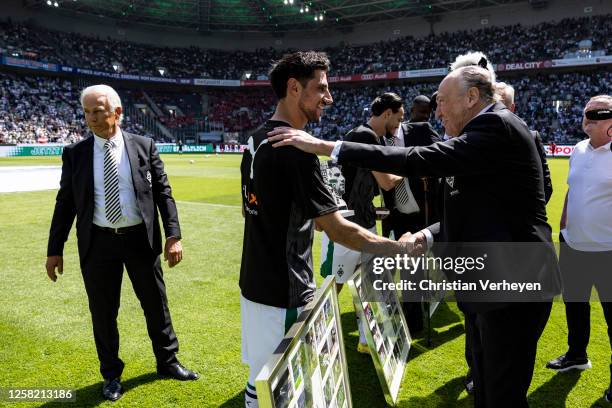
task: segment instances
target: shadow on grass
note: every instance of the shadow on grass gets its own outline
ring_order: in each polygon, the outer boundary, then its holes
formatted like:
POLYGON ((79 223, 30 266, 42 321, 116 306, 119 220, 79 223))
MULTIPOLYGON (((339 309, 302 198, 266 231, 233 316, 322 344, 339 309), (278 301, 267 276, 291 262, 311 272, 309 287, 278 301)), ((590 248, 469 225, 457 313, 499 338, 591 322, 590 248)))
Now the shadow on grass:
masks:
POLYGON ((573 370, 565 373, 558 373, 545 383, 533 391, 528 397, 529 406, 540 407, 557 407, 562 408, 566 407, 566 400, 568 395, 580 378, 582 372, 578 370, 573 370))
MULTIPOLYGON (((357 352, 358 337, 356 320, 354 311, 341 313, 341 321, 348 366, 350 385, 353 397, 353 406, 358 407, 386 407, 384 395, 380 386, 377 374, 370 355, 357 352)), ((431 346, 425 348, 426 339, 413 341, 409 356, 409 361, 463 334, 464 330, 460 317, 445 304, 441 304, 432 321, 432 327, 448 327, 449 322, 458 322, 446 330, 433 333, 433 341, 431 346)), ((447 397, 455 393, 457 397, 463 390, 463 376, 450 382, 436 392, 444 393, 447 397)), ((417 404, 412 406, 421 406, 417 404)))
MULTIPOLYGON (((103 382, 101 381, 75 390, 76 398, 75 406, 82 407, 94 407, 99 405, 106 401, 103 399, 101 394, 103 382)), ((159 378, 156 373, 148 373, 121 382, 125 390, 124 398, 129 394, 130 390, 134 389, 141 385, 149 383, 160 379, 159 378)), ((67 403, 63 402, 53 402, 53 401, 42 405, 39 407, 65 407, 67 403)))
POLYGON ((464 390, 463 377, 456 377, 435 390, 430 394, 424 397, 412 397, 405 401, 400 401, 397 406, 402 407, 473 407, 473 397, 470 396, 459 401, 459 397, 464 390))
POLYGON ((409 356, 409 359, 413 359, 446 343, 464 334, 464 327, 462 323, 457 323, 445 331, 433 332, 431 344, 427 344, 427 339, 421 336, 414 339, 412 345, 409 356))
POLYGON ((431 320, 432 328, 437 328, 444 327, 450 325, 454 323, 459 323, 463 321, 462 315, 452 310, 446 302, 441 302, 435 311, 433 315, 431 320))
POLYGON ((341 313, 341 321, 349 375, 349 380, 354 407, 373 407, 386 406, 384 397, 371 356, 368 354, 362 354, 357 352, 357 346, 359 339, 358 334, 352 333, 357 331, 357 325, 354 311, 341 313))
POLYGON ((219 406, 219 408, 240 408, 244 406, 244 393, 245 392, 241 391, 240 392, 230 399, 229 399, 219 406))

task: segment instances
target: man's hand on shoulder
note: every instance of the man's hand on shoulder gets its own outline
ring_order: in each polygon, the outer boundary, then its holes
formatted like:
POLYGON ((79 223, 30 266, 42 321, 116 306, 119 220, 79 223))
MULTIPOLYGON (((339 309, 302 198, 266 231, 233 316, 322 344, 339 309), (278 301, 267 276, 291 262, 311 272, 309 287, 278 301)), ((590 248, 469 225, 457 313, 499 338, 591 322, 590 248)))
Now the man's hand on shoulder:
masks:
POLYGON ((181 242, 178 238, 174 237, 169 237, 166 241, 164 251, 164 260, 168 262, 168 266, 171 268, 180 263, 183 257, 183 251, 181 242))
POLYGON ((334 147, 334 142, 327 142, 312 136, 304 131, 288 127, 278 127, 268 133, 268 140, 273 143, 273 147, 293 146, 305 152, 320 155, 330 156, 334 147))
POLYGON ((47 273, 50 279, 54 282, 57 280, 56 268, 57 268, 57 273, 63 274, 63 256, 47 256, 46 267, 47 273))

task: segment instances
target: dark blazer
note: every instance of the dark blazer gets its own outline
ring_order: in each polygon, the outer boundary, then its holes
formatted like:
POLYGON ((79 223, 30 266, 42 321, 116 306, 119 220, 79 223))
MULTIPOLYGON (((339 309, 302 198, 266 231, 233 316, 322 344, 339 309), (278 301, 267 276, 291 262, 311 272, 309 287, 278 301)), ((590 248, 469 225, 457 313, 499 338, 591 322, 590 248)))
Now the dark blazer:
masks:
POLYGON ((545 202, 548 203, 551 197, 553 192, 553 188, 550 171, 547 162, 546 151, 538 131, 531 131, 532 134, 536 142, 536 147, 541 161, 543 174, 544 180, 543 178, 544 184, 545 202))
MULTIPOLYGON (((406 122, 401 124, 402 129, 404 136, 404 144, 406 147, 415 146, 428 146, 441 140, 439 136, 429 122, 406 122)), ((408 178, 410 189, 416 201, 421 209, 424 209, 425 199, 425 193, 423 181, 420 176, 413 176, 408 178)), ((437 178, 430 178, 428 189, 429 192, 427 201, 431 209, 436 207, 435 198, 437 190, 437 178)), ((386 208, 393 209, 395 205, 395 188, 388 191, 383 191, 383 196, 386 208)), ((437 216, 433 215, 433 211, 429 211, 429 221, 437 220, 437 216)), ((385 138, 385 144, 389 145, 388 141, 385 138)), ((423 223, 425 221, 423 214, 423 223)))
MULTIPOLYGON (((62 173, 50 230, 47 256, 61 255, 75 216, 79 255, 82 264, 90 248, 91 232, 93 223, 94 199, 93 150, 95 137, 91 136, 78 142, 65 147, 62 156, 62 173)), ((123 132, 123 136, 131 170, 134 189, 141 216, 146 226, 149 244, 156 254, 160 254, 162 250, 158 211, 162 219, 166 237, 176 237, 180 239, 181 235, 176 205, 171 193, 171 189, 162 163, 153 140, 145 137, 123 132)))
POLYGON ((553 247, 551 243, 551 229, 547 222, 542 167, 534 138, 524 122, 498 102, 487 112, 471 120, 461 132, 460 136, 428 146, 407 148, 359 145, 344 141, 338 156, 339 164, 348 163, 378 171, 406 176, 426 176, 445 177, 445 195, 441 221, 436 240, 449 243, 530 242, 542 243, 545 253, 539 253, 538 258, 520 266, 514 264, 504 265, 500 258, 493 268, 503 268, 502 273, 513 274, 513 269, 527 268, 525 273, 533 275, 534 279, 544 283, 547 299, 560 292, 560 280, 553 247))

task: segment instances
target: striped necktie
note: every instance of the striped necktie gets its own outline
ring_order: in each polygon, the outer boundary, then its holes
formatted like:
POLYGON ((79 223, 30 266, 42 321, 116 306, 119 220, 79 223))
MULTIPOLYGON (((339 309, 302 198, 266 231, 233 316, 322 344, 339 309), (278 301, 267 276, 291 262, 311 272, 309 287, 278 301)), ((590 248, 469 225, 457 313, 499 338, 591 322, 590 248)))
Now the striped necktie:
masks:
POLYGON ((109 140, 104 143, 104 182, 105 208, 106 218, 111 224, 115 224, 122 217, 119 195, 119 190, 118 167, 116 156, 114 151, 116 146, 115 142, 109 140))
MULTIPOLYGON (((409 196, 406 188, 405 182, 404 178, 401 182, 396 185, 395 190, 395 200, 396 204, 407 204, 409 201, 409 196)), ((395 137, 391 137, 386 139, 389 146, 395 146, 395 137)))

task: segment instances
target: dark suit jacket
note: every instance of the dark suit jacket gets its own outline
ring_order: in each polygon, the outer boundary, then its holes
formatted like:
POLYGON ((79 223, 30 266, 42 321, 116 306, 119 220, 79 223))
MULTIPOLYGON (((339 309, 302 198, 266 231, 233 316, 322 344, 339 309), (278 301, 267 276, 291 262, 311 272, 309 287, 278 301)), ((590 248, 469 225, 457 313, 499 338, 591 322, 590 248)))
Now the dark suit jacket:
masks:
MULTIPOLYGON (((428 184, 427 201, 422 177, 418 176, 408 177, 410 189, 421 210, 419 218, 424 227, 426 222, 434 222, 438 220, 436 198, 438 187, 437 178, 428 178, 428 184), (428 213, 428 220, 425 220, 425 213, 424 208, 426 202, 429 208, 428 213)), ((439 136, 429 122, 406 122, 401 125, 404 137, 404 144, 406 147, 415 146, 428 146, 441 140, 439 136)), ((382 192, 385 204, 388 209, 393 209, 395 206, 395 189, 382 192)), ((394 222, 391 216, 381 221, 385 224, 394 222)), ((386 145, 390 144, 385 140, 386 145)))
POLYGON ((544 180, 543 178, 544 184, 545 202, 548 203, 551 197, 553 192, 553 188, 550 171, 547 162, 545 147, 544 146, 538 131, 531 131, 532 135, 533 135, 536 142, 536 147, 541 161, 543 174, 544 180))
MULTIPOLYGON (((94 208, 94 191, 93 158, 94 137, 92 136, 64 148, 62 156, 62 173, 50 230, 47 255, 61 255, 75 216, 79 254, 82 265, 90 247, 94 208)), ((149 244, 156 254, 162 253, 162 247, 158 211, 162 219, 166 237, 181 237, 177 210, 162 162, 152 139, 123 132, 124 141, 131 170, 134 189, 141 216, 146 226, 149 244), (150 182, 146 177, 150 172, 150 182)))
POLYGON ((542 293, 547 299, 560 292, 560 280, 553 247, 551 243, 551 229, 547 222, 542 167, 534 139, 523 121, 498 103, 487 112, 476 117, 465 126, 459 137, 424 147, 410 147, 406 148, 359 145, 344 141, 338 157, 340 164, 348 163, 373 170, 405 176, 411 175, 445 177, 445 197, 437 241, 455 243, 453 255, 457 255, 457 243, 521 242, 526 243, 541 243, 540 248, 545 248, 545 253, 539 252, 527 263, 527 257, 520 257, 521 265, 517 265, 514 258, 505 264, 499 259, 491 262, 496 273, 511 277, 515 269, 526 268, 526 274, 533 274, 533 280, 542 282, 546 293, 542 293))

